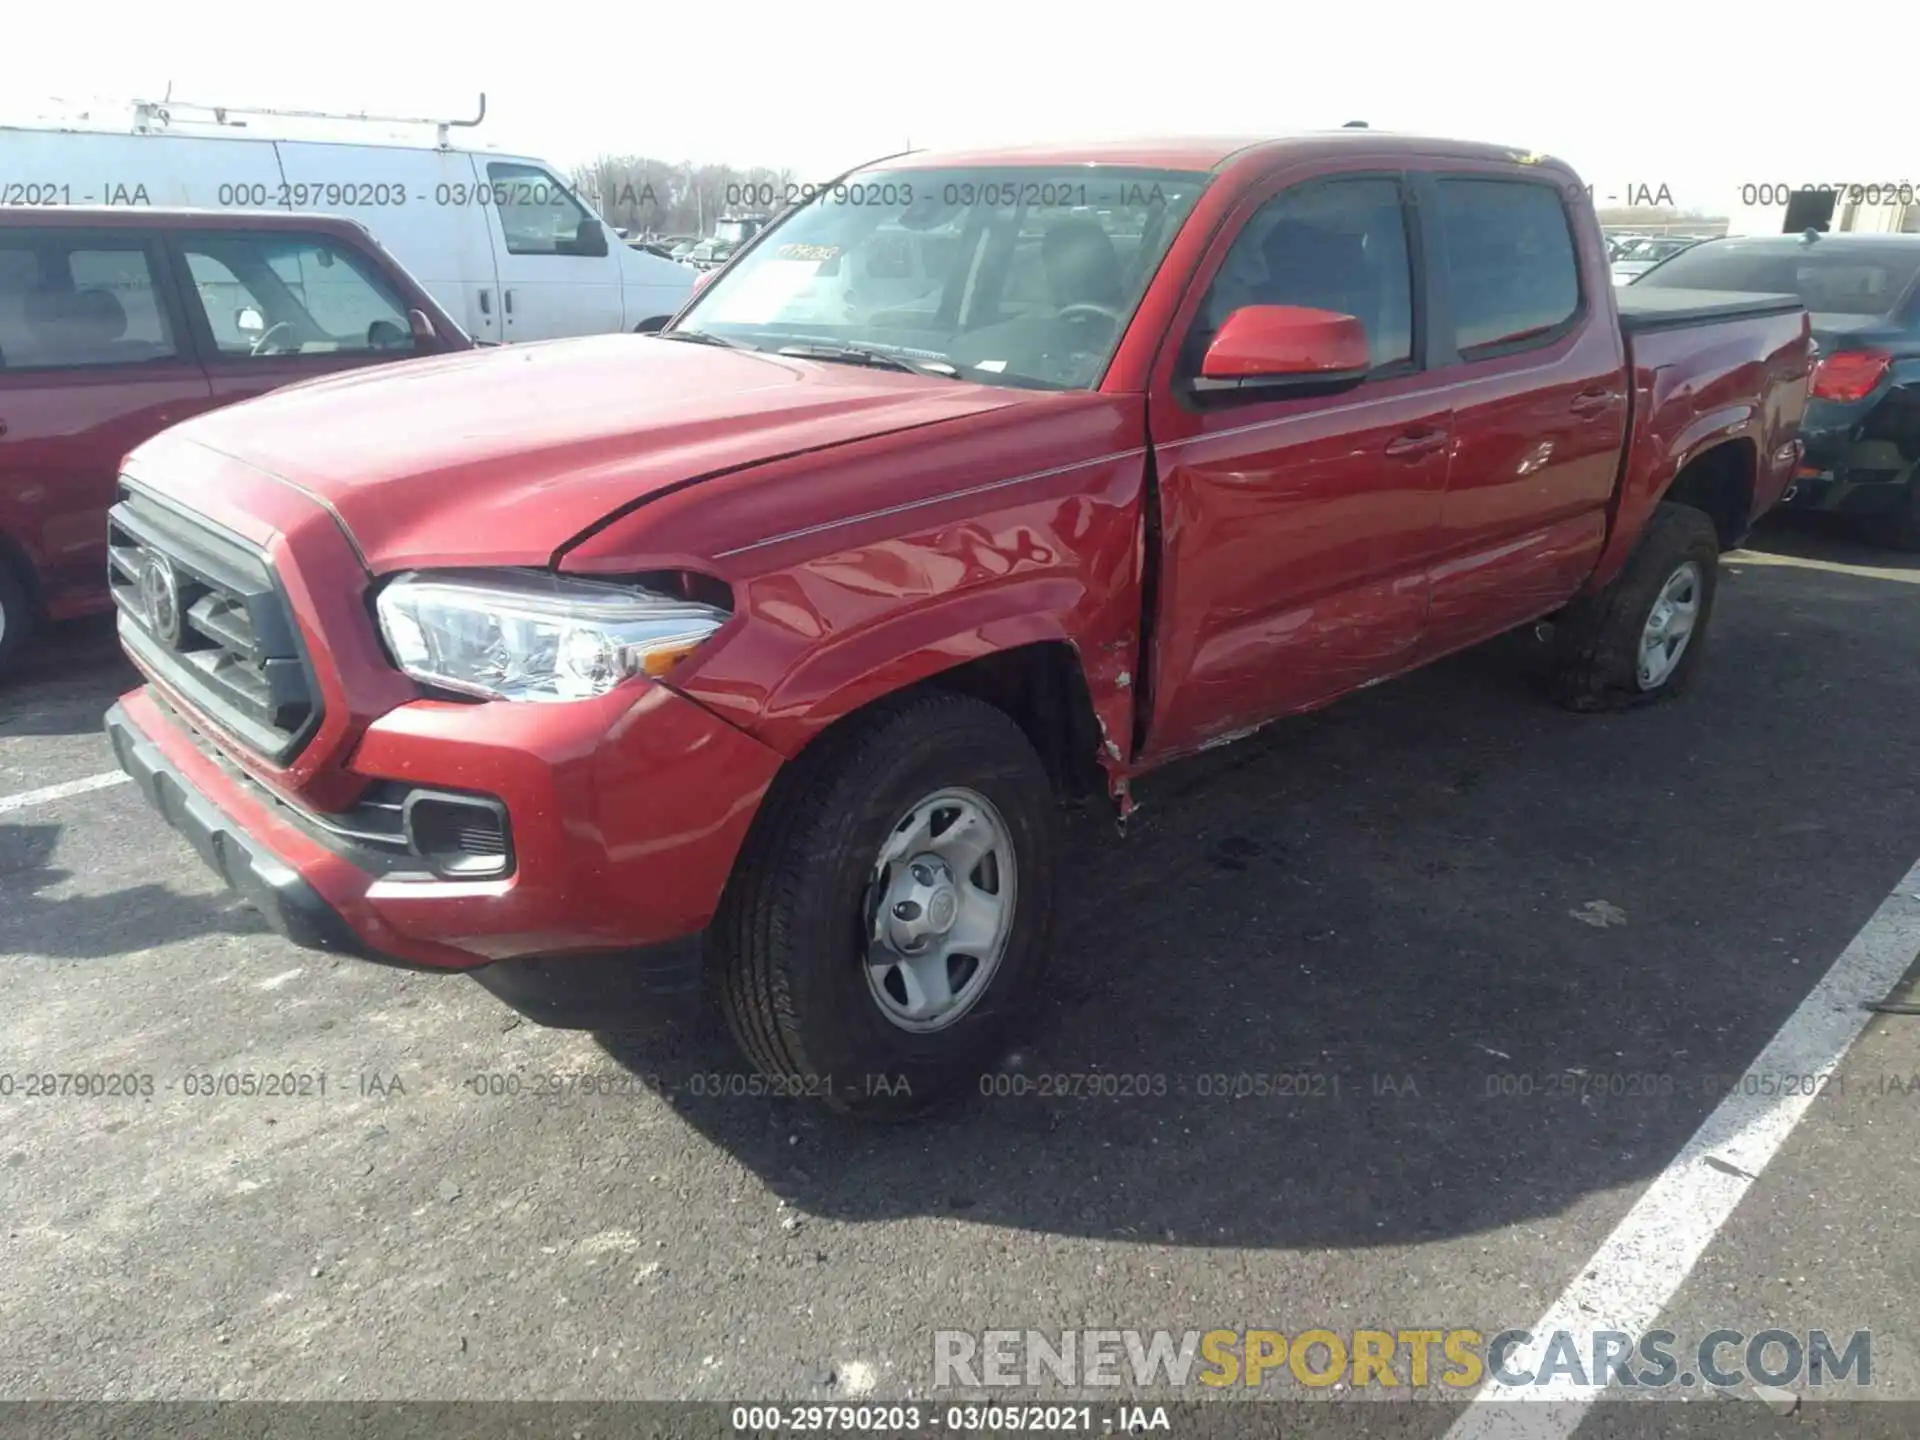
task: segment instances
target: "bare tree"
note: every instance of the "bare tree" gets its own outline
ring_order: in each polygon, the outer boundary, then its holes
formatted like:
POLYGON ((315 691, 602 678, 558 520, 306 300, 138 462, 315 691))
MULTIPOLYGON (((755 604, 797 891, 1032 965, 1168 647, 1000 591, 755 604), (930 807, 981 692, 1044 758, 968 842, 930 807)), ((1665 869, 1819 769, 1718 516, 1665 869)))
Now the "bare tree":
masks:
POLYGON ((634 234, 709 234, 718 220, 734 214, 761 214, 783 209, 799 188, 793 169, 670 162, 651 157, 604 155, 574 171, 572 181, 611 225, 634 234))

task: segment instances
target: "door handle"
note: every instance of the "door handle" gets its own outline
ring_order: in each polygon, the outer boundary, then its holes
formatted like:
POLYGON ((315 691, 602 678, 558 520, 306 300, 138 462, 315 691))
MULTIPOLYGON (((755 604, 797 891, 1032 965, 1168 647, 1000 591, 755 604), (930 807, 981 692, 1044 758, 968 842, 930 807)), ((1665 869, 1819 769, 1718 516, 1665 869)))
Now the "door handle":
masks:
POLYGON ((507 316, 511 317, 513 313, 513 293, 511 289, 503 290, 504 311, 507 316))
POLYGON ((1616 402, 1618 397, 1615 391, 1605 389, 1584 391, 1574 397, 1570 403, 1570 409, 1577 415, 1590 415, 1600 413, 1611 408, 1616 402))
POLYGON ((9 428, 8 424, 4 420, 0 420, 0 437, 4 437, 8 432, 9 428))
POLYGON ((490 290, 482 288, 478 293, 478 297, 480 310, 483 315, 492 315, 490 290))
POLYGON ((1448 440, 1448 432, 1441 429, 1426 429, 1407 432, 1386 445, 1384 454, 1395 457, 1415 457, 1425 455, 1444 446, 1448 440))

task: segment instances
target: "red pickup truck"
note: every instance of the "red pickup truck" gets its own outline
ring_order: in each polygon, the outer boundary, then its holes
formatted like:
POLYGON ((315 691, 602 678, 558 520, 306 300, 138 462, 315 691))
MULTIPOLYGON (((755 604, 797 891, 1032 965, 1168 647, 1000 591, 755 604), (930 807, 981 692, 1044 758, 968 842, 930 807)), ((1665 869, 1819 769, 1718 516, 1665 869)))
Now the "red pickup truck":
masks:
POLYGON ((1613 708, 1678 692, 1701 661, 1720 554, 1794 475, 1810 374, 1808 318, 1795 297, 1615 291, 1592 207, 1567 166, 1510 149, 1347 131, 1254 143, 1194 140, 897 157, 849 174, 754 238, 658 336, 601 337, 453 356, 317 382, 182 424, 132 453, 109 521, 121 636, 147 680, 106 718, 121 764, 229 882, 296 942, 473 977, 544 1024, 615 1029, 664 990, 710 987, 745 1052, 780 1088, 860 1112, 900 1112, 972 1083, 1040 976, 1058 872, 1056 794, 1108 795, 1124 817, 1136 775, 1517 627, 1549 622, 1553 685, 1576 708, 1613 708))

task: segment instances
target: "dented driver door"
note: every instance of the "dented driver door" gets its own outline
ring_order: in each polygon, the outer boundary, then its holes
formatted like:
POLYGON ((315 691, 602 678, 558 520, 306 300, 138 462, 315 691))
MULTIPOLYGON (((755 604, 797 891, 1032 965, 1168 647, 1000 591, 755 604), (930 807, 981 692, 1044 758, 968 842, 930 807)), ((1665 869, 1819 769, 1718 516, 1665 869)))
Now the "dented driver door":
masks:
POLYGON ((1160 560, 1145 759, 1150 761, 1207 745, 1408 667, 1423 636, 1447 473, 1451 423, 1446 396, 1435 387, 1416 348, 1417 244, 1401 176, 1338 174, 1254 192, 1204 263, 1180 324, 1189 326, 1170 367, 1164 366, 1148 402, 1159 484, 1160 560), (1225 316, 1243 304, 1307 305, 1358 316, 1367 326, 1375 370, 1358 387, 1333 395, 1200 402, 1184 385, 1225 316))

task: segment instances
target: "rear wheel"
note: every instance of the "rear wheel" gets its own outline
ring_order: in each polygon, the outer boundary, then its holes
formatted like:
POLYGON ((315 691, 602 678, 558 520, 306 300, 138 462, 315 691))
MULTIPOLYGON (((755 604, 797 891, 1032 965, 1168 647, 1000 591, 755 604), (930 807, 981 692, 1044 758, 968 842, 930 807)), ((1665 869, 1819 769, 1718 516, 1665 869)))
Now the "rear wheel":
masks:
POLYGON ((13 662, 18 658, 33 631, 35 618, 30 597, 25 587, 4 558, 0 558, 0 678, 4 678, 13 662))
POLYGON ((828 737, 778 778, 749 839, 713 930, 722 1007, 741 1050, 765 1073, 840 1110, 877 1118, 903 1118, 966 1089, 995 1057, 1037 978, 1047 944, 1053 887, 1054 802, 1046 771, 1024 734, 1004 712, 971 697, 931 692, 884 708, 828 737))
POLYGON ((1712 519, 1691 507, 1668 503, 1658 506, 1637 549, 1620 574, 1603 591, 1576 600, 1559 618, 1549 681, 1557 698, 1570 708, 1585 711, 1619 709, 1664 698, 1684 691, 1701 661, 1717 585, 1718 541, 1712 519))

